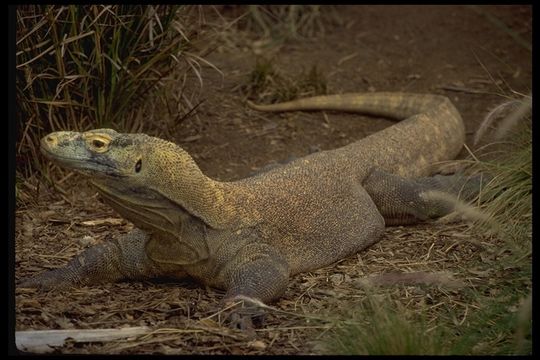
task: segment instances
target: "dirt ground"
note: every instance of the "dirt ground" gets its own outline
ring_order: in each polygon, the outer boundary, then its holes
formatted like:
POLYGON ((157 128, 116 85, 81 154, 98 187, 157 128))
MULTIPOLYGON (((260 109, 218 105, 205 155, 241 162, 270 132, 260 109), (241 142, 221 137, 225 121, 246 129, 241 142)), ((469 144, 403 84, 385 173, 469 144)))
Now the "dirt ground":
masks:
MULTIPOLYGON (((228 354, 317 354, 316 340, 331 328, 331 324, 310 319, 307 315, 336 312, 361 295, 356 280, 369 275, 393 271, 445 271, 459 275, 459 279, 473 287, 480 275, 466 272, 467 264, 478 260, 478 246, 495 247, 495 240, 489 238, 470 241, 461 234, 466 224, 436 222, 412 227, 390 227, 380 242, 367 250, 326 268, 292 277, 285 296, 272 306, 279 310, 270 313, 263 328, 257 330, 255 338, 238 331, 220 327, 214 314, 223 292, 188 281, 126 282, 79 288, 68 291, 41 293, 25 289, 16 290, 16 330, 88 329, 148 326, 156 331, 143 337, 112 342, 70 343, 58 351, 64 353, 103 353, 228 354)), ((337 9, 342 25, 327 25, 325 35, 310 39, 289 40, 273 51, 274 65, 290 77, 316 64, 327 77, 329 93, 372 91, 401 91, 444 94, 452 100, 463 116, 469 139, 487 112, 503 100, 509 89, 526 94, 531 91, 532 53, 509 33, 508 29, 532 45, 532 9, 528 6, 500 6, 475 8, 460 6, 344 6, 337 9), (499 18, 508 28, 504 29, 493 17, 499 18)), ((253 68, 256 58, 251 47, 230 51, 223 48, 211 54, 209 60, 223 72, 223 76, 208 68, 204 73, 204 102, 198 110, 199 120, 192 117, 178 124, 173 140, 191 153, 204 172, 214 178, 225 180, 241 178, 266 165, 307 154, 314 149, 328 149, 342 146, 391 125, 392 121, 333 112, 272 115, 256 113, 246 108, 242 96, 235 90, 253 68)), ((68 191, 64 196, 43 187, 36 205, 16 208, 16 280, 62 265, 85 248, 133 228, 107 206, 75 175, 66 179, 63 185, 68 191)), ((395 292, 410 298, 406 307, 412 311, 420 304, 446 297, 460 298, 459 290, 395 288, 395 292)))

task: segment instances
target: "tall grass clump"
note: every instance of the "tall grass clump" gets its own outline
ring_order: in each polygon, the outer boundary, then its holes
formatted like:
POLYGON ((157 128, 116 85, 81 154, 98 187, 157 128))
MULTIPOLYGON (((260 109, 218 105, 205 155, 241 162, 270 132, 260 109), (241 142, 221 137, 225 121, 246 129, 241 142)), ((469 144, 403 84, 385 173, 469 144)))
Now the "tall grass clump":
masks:
MULTIPOLYGON (((481 196, 484 210, 492 215, 499 224, 500 229, 497 235, 502 241, 496 263, 490 264, 489 269, 501 274, 498 284, 499 295, 482 302, 482 308, 477 319, 463 335, 456 348, 469 346, 474 342, 471 353, 530 354, 532 350, 532 304, 531 300, 532 266, 532 119, 532 96, 519 95, 501 104, 488 114, 480 126, 475 139, 477 143, 490 126, 494 128, 493 136, 487 140, 497 141, 483 148, 489 152, 489 160, 481 160, 474 163, 473 168, 493 175, 493 179, 483 190, 481 196), (498 120, 498 124, 491 126, 498 120), (509 313, 508 309, 515 309, 509 313)), ((471 231, 480 235, 486 231, 486 224, 479 223, 472 226, 471 231)))
POLYGON ((87 5, 26 5, 17 8, 16 61, 16 88, 18 132, 17 150, 17 176, 25 179, 39 170, 45 177, 48 169, 39 154, 39 139, 51 131, 64 130, 84 131, 91 128, 112 127, 122 132, 139 128, 144 124, 135 111, 144 101, 159 82, 173 70, 181 60, 187 60, 193 68, 193 58, 186 57, 193 46, 190 32, 181 21, 182 15, 190 12, 193 6, 87 5))
POLYGON ((323 351, 328 354, 351 355, 440 355, 445 353, 445 335, 440 327, 428 332, 427 321, 420 316, 403 313, 403 309, 399 309, 388 300, 378 300, 369 294, 366 299, 356 306, 354 310, 347 316, 347 320, 340 323, 332 335, 324 341, 323 351))
MULTIPOLYGON (((530 114, 532 101, 530 95, 519 98, 508 101, 498 106, 486 116, 477 133, 476 142, 483 136, 489 125, 499 118, 499 122, 494 128, 494 138, 497 142, 486 145, 481 150, 489 157, 488 161, 481 159, 473 163, 473 170, 490 174, 494 177, 482 191, 480 199, 486 212, 490 213, 501 226, 502 235, 511 247, 530 247, 532 232, 532 123, 530 114), (501 116, 501 109, 505 108, 509 110, 505 116, 501 116)), ((482 224, 478 224, 472 229, 481 232, 485 230, 482 224)))

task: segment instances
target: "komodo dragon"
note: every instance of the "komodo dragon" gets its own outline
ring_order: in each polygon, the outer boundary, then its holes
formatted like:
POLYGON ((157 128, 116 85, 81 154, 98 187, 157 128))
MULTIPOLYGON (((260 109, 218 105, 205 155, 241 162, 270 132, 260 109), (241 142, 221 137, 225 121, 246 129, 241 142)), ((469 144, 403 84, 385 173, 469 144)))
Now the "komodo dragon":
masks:
POLYGON ((441 190, 455 194, 464 191, 467 198, 476 195, 481 184, 478 176, 470 178, 458 175, 429 176, 429 164, 455 158, 464 144, 464 126, 459 113, 449 100, 442 96, 399 93, 372 93, 323 96, 270 105, 249 105, 253 109, 265 111, 316 110, 343 110, 406 120, 343 147, 311 154, 265 172, 233 182, 220 182, 205 176, 188 153, 174 143, 143 134, 123 134, 110 129, 98 129, 81 133, 64 131, 50 133, 41 140, 41 150, 46 157, 59 165, 85 174, 104 200, 121 215, 136 226, 130 233, 86 250, 63 267, 40 274, 23 282, 21 287, 56 288, 124 279, 142 279, 164 276, 179 278, 190 276, 210 286, 226 290, 225 301, 245 298, 263 302, 275 300, 285 291, 289 277, 295 274, 324 267, 365 248, 379 240, 386 224, 409 224, 444 215, 452 211, 452 205, 426 195, 431 190, 441 190))

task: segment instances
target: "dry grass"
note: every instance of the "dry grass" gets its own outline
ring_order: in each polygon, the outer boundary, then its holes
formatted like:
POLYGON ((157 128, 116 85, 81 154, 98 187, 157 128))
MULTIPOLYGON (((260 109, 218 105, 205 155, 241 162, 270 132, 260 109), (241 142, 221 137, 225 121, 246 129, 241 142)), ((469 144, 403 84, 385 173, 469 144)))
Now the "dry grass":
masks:
MULTIPOLYGON (((509 244, 518 244, 529 246, 532 222, 532 125, 530 113, 531 105, 531 97, 525 97, 515 100, 519 104, 500 121, 499 125, 495 130, 495 136, 503 141, 484 146, 480 152, 480 156, 493 156, 493 152, 497 154, 496 158, 483 161, 477 161, 473 163, 472 170, 494 174, 494 178, 485 188, 481 195, 481 200, 485 202, 485 210, 491 213, 499 224, 503 224, 501 236, 509 239, 509 244)), ((488 127, 484 124, 493 122, 493 118, 498 116, 491 111, 479 128, 479 133, 488 127)), ((486 230, 480 224, 477 230, 486 230)))
POLYGON ((214 25, 223 29, 218 35, 218 46, 222 49, 243 49, 248 48, 256 54, 278 51, 280 46, 289 41, 307 40, 323 36, 333 26, 344 25, 336 7, 331 5, 230 5, 214 6, 214 25))
POLYGON ((282 41, 288 38, 311 37, 324 35, 326 26, 331 23, 340 21, 339 17, 333 6, 307 5, 250 5, 246 6, 225 6, 217 9, 226 16, 238 19, 235 24, 236 30, 253 34, 261 38, 280 38, 282 41))
POLYGON ((265 37, 276 36, 291 37, 306 36, 310 37, 319 34, 324 33, 324 19, 330 17, 322 15, 323 8, 326 12, 331 12, 331 6, 309 5, 249 5, 248 10, 250 16, 246 18, 246 29, 254 33, 261 34, 265 37))
POLYGON ((484 136, 495 120, 502 118, 494 136, 493 135, 493 140, 498 141, 508 134, 510 130, 523 120, 523 118, 528 116, 532 109, 532 98, 531 95, 509 100, 500 104, 491 110, 486 116, 480 125, 474 136, 474 145, 478 144, 480 140, 484 136), (500 115, 506 112, 506 116, 502 116, 500 115))
POLYGON ((287 101, 298 98, 327 94, 327 81, 323 73, 314 65, 307 71, 303 71, 295 77, 286 76, 283 72, 275 68, 273 60, 264 58, 258 58, 246 82, 238 87, 244 97, 254 99, 257 103, 266 102, 270 103, 287 101))

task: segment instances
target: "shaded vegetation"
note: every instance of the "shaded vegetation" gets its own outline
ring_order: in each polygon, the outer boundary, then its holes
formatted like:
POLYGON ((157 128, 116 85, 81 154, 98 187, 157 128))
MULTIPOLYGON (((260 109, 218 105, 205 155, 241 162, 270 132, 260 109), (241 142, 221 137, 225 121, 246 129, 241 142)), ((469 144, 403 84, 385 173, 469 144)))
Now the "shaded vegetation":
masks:
POLYGON ((17 149, 17 170, 25 177, 42 168, 39 152, 39 138, 52 131, 69 129, 79 131, 92 128, 111 127, 127 131, 142 127, 137 111, 151 90, 183 60, 192 66, 196 59, 189 52, 193 47, 191 37, 197 28, 184 29, 177 16, 189 17, 194 8, 188 6, 101 5, 69 6, 29 5, 17 7, 17 60, 16 83, 19 130, 17 149))

